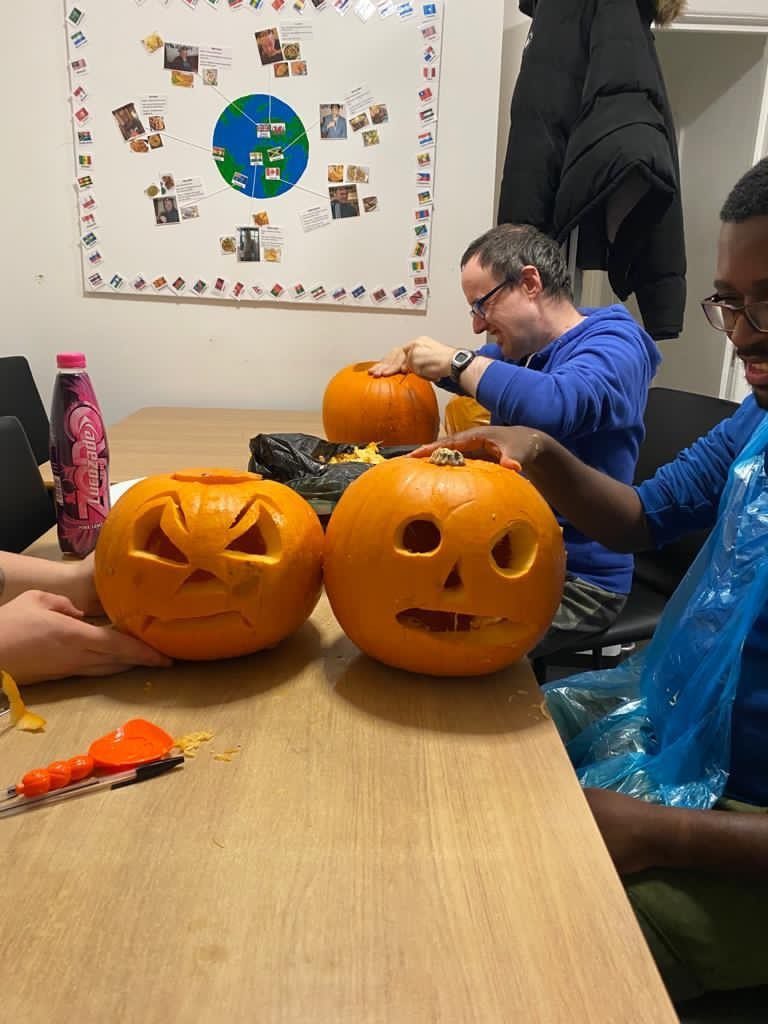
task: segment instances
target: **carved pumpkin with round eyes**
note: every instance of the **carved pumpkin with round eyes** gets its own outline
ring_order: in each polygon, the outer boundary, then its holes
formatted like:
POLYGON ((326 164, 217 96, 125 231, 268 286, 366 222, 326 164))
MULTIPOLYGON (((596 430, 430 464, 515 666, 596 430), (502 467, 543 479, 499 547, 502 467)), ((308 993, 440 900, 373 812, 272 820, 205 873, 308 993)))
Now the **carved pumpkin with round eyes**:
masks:
POLYGON ((482 460, 440 465, 423 459, 398 458, 373 467, 349 486, 335 508, 327 529, 324 570, 326 591, 338 621, 351 640, 367 654, 394 667, 435 675, 480 675, 507 666, 530 651, 548 629, 561 599, 565 572, 565 556, 561 530, 549 506, 530 483, 513 471, 482 460))
POLYGON ((325 435, 329 441, 356 444, 374 442, 390 445, 430 443, 437 438, 439 427, 439 412, 433 385, 413 373, 399 373, 388 377, 374 378, 367 372, 374 362, 362 362, 343 368, 329 381, 324 394, 322 412, 325 435))
POLYGON ((119 499, 102 527, 95 555, 95 585, 103 607, 115 625, 173 658, 200 660, 237 656, 273 646, 298 628, 311 613, 321 593, 323 534, 318 518, 307 502, 289 488, 251 473, 226 470, 190 470, 154 477, 138 482, 119 499))

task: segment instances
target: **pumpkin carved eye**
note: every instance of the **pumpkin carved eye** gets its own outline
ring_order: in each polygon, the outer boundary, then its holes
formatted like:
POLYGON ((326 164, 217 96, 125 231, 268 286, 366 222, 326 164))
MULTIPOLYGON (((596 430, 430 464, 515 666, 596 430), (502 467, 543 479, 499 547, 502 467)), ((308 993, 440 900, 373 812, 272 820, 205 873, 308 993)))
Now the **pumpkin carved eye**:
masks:
MULTIPOLYGON (((134 551, 147 553, 165 561, 183 565, 189 565, 187 557, 168 536, 161 523, 162 516, 166 505, 154 505, 138 517, 134 526, 134 551)), ((180 525, 184 526, 183 515, 179 506, 174 506, 180 525)))
POLYGON ((259 524, 254 524, 244 533, 228 544, 226 550, 252 555, 265 555, 268 551, 268 547, 262 531, 259 524))
MULTIPOLYGON (((256 509, 257 517, 246 530, 226 544, 226 552, 252 557, 261 557, 273 562, 280 557, 283 548, 279 528, 274 517, 280 513, 267 502, 261 501, 256 509)), ((230 532, 235 531, 257 500, 255 497, 237 514, 230 527, 230 532)))
POLYGON ((402 536, 395 546, 402 551, 412 554, 427 554, 436 550, 440 545, 442 538, 441 531, 433 521, 423 518, 410 520, 402 529, 402 536))
POLYGON ((491 557, 497 568, 501 570, 505 575, 518 576, 528 571, 535 561, 538 549, 537 535, 533 528, 526 521, 518 521, 494 543, 491 553, 491 557))

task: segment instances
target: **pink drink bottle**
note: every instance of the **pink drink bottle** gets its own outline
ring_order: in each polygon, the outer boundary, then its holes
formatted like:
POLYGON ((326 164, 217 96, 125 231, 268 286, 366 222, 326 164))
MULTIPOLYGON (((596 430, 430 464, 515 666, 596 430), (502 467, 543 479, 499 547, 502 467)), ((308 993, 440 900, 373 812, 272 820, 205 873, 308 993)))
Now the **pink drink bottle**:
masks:
POLYGON ((108 469, 108 444, 102 416, 86 367, 85 356, 81 353, 59 353, 57 357, 58 372, 54 385, 50 424, 50 459, 55 489, 55 503, 59 544, 62 552, 83 558, 95 548, 101 526, 110 508, 108 469))

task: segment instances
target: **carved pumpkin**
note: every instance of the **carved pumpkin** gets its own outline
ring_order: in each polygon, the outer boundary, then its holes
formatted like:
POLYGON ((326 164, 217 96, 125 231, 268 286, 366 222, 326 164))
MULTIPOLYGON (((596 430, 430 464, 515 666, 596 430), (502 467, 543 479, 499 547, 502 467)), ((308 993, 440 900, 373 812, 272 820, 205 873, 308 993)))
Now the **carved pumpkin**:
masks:
POLYGON ((237 656, 272 646, 297 629, 311 613, 321 592, 323 536, 318 518, 307 502, 286 486, 247 472, 195 469, 145 479, 128 490, 114 506, 101 530, 95 556, 95 585, 106 613, 120 630, 136 635, 170 657, 199 660, 237 656))
POLYGON ((344 368, 331 379, 325 390, 322 412, 325 435, 329 441, 347 443, 368 443, 373 441, 388 445, 429 443, 437 438, 439 426, 439 412, 433 385, 413 373, 401 373, 388 377, 374 378, 367 372, 374 362, 362 362, 344 368))
POLYGON ((483 461, 441 465, 405 456, 374 467, 350 484, 335 508, 326 532, 325 586, 334 613, 349 638, 368 655, 395 667, 433 675, 481 675, 509 665, 532 649, 549 627, 563 594, 565 559, 561 530, 548 505, 531 484, 514 471, 483 461))

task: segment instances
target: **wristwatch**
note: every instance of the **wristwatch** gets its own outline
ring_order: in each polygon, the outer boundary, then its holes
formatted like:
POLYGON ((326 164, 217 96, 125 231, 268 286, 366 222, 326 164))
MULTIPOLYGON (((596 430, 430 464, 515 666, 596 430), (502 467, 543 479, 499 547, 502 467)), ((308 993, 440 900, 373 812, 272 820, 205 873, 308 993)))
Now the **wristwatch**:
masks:
POLYGON ((450 368, 450 375, 453 381, 458 384, 461 373, 467 368, 474 359, 476 355, 474 351, 466 349, 457 349, 454 353, 451 359, 450 368))

